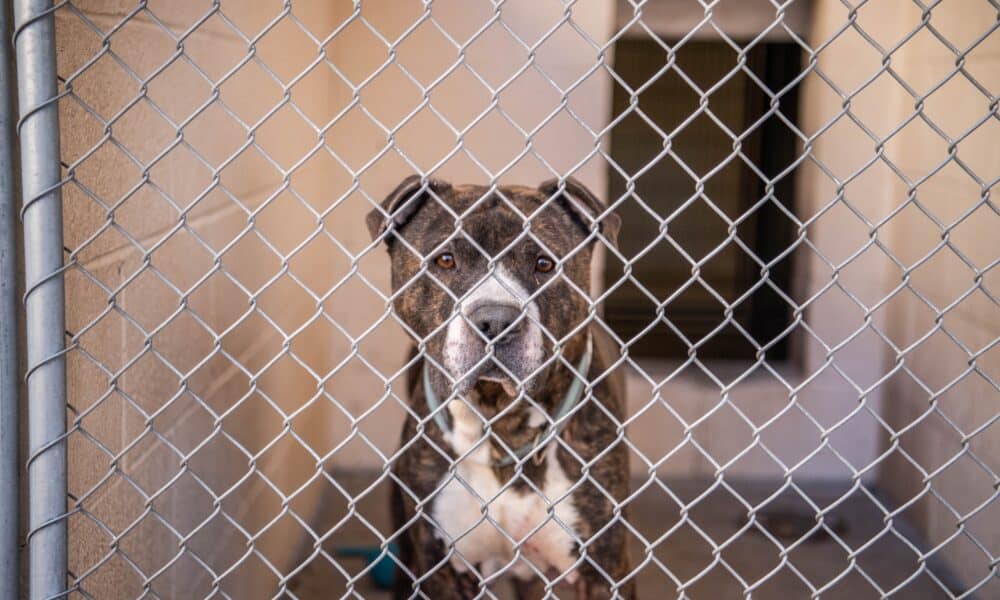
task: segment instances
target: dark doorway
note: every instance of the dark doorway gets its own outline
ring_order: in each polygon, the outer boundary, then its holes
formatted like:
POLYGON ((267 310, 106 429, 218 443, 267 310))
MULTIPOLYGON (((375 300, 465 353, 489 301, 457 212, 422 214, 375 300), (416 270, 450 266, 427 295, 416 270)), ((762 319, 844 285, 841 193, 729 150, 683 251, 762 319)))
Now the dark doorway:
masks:
MULTIPOLYGON (((738 68, 739 54, 723 41, 688 41, 677 50, 675 66, 663 71, 669 60, 668 52, 654 40, 622 39, 615 46, 615 71, 638 96, 616 83, 613 101, 614 118, 637 107, 612 128, 611 156, 617 165, 609 168, 609 199, 626 198, 617 208, 624 221, 619 248, 630 261, 629 279, 609 295, 605 307, 606 320, 621 338, 632 341, 629 352, 638 356, 687 357, 691 345, 711 336, 696 352, 700 358, 753 358, 758 350, 748 337, 765 347, 768 359, 786 359, 790 306, 769 285, 761 285, 762 269, 751 253, 766 264, 784 253, 792 243, 794 224, 782 210, 794 207, 793 163, 797 154, 797 137, 781 119, 797 123, 797 86, 787 89, 801 71, 801 50, 792 43, 759 43, 747 53, 745 67, 738 68), (763 119, 772 101, 761 85, 776 93, 785 90, 778 100, 780 114, 763 119), (697 114, 702 97, 685 78, 707 93, 708 113, 697 114), (734 154, 734 140, 724 129, 741 138, 741 157, 726 161, 734 154), (732 321, 727 323, 723 302, 732 304, 732 321), (737 239, 729 239, 729 225, 723 215, 733 222, 737 239), (779 176, 770 195, 765 180, 779 176), (697 270, 691 262, 703 261, 697 270)), ((767 279, 786 294, 789 287, 790 257, 784 257, 768 270, 767 279)), ((626 274, 622 261, 609 257, 606 273, 606 287, 611 288, 626 274)))

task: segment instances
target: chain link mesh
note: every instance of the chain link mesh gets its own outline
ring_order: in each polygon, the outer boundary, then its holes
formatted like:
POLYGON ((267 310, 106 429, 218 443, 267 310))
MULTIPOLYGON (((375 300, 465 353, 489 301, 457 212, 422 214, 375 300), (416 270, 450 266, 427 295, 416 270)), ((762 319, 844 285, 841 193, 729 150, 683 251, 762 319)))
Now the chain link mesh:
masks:
MULTIPOLYGON (((623 273, 590 294, 590 322, 614 335, 629 376, 629 413, 618 433, 632 460, 633 490, 614 510, 632 546, 632 571, 611 590, 635 580, 644 596, 990 597, 996 593, 1000 543, 996 285, 998 210, 990 195, 998 179, 997 47, 1000 6, 995 2, 810 3, 806 28, 789 23, 802 2, 752 2, 763 26, 748 35, 723 24, 727 2, 659 3, 697 14, 682 34, 664 38, 650 17, 656 2, 548 2, 529 8, 513 2, 125 2, 73 0, 56 5, 66 239, 70 597, 379 597, 369 580, 376 566, 345 555, 343 545, 365 545, 420 583, 389 550, 399 535, 388 522, 387 493, 399 453, 398 423, 413 412, 407 405, 405 323, 392 312, 385 251, 364 232, 363 218, 405 174, 444 175, 491 186, 573 176, 595 183, 621 181, 622 195, 605 199, 613 211, 640 206, 659 233, 653 244, 630 256, 597 237, 603 263, 623 273), (637 288, 656 304, 658 321, 686 344, 686 358, 646 361, 633 350, 643 334, 620 336, 604 324, 598 308, 624 286, 637 288), (637 172, 624 169, 608 144, 620 123, 640 118, 663 139, 655 158, 637 172), (698 100, 668 131, 645 114, 644 93, 658 78, 679 77, 698 100), (664 241, 674 248, 691 277, 669 297, 658 296, 632 268, 664 241), (688 288, 700 289, 722 316, 703 337, 689 338, 663 311, 688 288), (766 287, 792 315, 776 338, 758 340, 738 316, 741 304, 766 287), (636 185, 641 175, 669 161, 686 174, 693 194, 669 214, 636 185), (751 65, 751 53, 774 38, 795 46, 803 59, 783 89, 771 89, 751 65), (627 38, 654 43, 663 59, 652 79, 637 86, 616 72, 614 47, 627 38), (716 107, 723 88, 738 77, 765 94, 767 107, 741 131, 716 107), (762 190, 744 212, 728 214, 711 191, 728 164, 751 170, 762 190), (769 121, 787 129, 796 144, 793 160, 768 173, 748 150, 751 137, 769 121), (704 169, 672 144, 697 122, 709 122, 727 140, 725 159, 704 169), (675 232, 680 218, 695 205, 710 208, 727 233, 700 257, 675 232), (731 54, 724 76, 708 85, 686 72, 678 54, 707 38, 731 54), (762 258, 743 226, 766 206, 793 230, 787 245, 762 258), (719 255, 735 251, 751 260, 755 281, 734 294, 714 289, 708 273, 719 255), (727 327, 753 349, 747 361, 710 360, 698 353, 727 327), (805 516, 800 531, 784 533, 775 506, 805 516), (625 111, 608 115, 612 88, 629 100, 625 111), (779 198, 782 183, 798 185, 795 207, 779 198), (778 343, 791 343, 793 360, 774 359, 778 343), (790 288, 773 275, 795 264, 790 288), (800 118, 789 117, 791 94, 798 94, 800 118)), ((503 597, 502 571, 479 575, 481 597, 503 597)), ((536 567, 550 594, 567 595, 536 567)))

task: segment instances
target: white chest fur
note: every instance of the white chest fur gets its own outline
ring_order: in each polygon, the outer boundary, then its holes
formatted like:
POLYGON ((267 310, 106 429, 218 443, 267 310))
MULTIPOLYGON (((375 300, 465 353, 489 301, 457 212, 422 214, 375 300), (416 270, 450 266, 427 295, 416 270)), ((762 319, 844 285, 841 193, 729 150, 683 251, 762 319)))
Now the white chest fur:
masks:
MULTIPOLYGON (((453 400, 448 406, 455 426, 448 439, 459 456, 470 453, 457 464, 455 473, 435 498, 431 512, 439 529, 438 534, 447 544, 454 544, 456 552, 450 560, 456 570, 463 572, 478 566, 481 577, 488 577, 503 567, 519 578, 531 578, 535 572, 523 559, 543 573, 551 569, 561 573, 568 571, 577 560, 574 552, 578 515, 568 491, 572 484, 559 464, 555 454, 557 443, 550 444, 546 451, 546 468, 543 484, 537 492, 529 486, 516 490, 509 486, 505 489, 490 466, 489 443, 480 441, 482 437, 481 421, 462 400, 453 400), (513 564, 516 549, 520 550, 521 559, 513 564)), ((564 580, 569 583, 576 582, 577 574, 573 571, 564 580)))

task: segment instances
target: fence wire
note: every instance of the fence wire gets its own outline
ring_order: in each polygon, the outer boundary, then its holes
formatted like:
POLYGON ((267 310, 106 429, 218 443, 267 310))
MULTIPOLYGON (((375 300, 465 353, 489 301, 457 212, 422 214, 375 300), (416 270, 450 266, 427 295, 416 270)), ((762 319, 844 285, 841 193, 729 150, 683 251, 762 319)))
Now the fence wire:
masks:
MULTIPOLYGON (((853 3, 809 2, 805 30, 790 22, 801 1, 752 3, 764 26, 748 36, 723 23, 727 2, 557 2, 525 8, 513 2, 324 3, 114 2, 71 0, 20 21, 14 41, 54 16, 59 92, 41 106, 59 106, 65 253, 66 313, 67 432, 30 459, 65 447, 69 464, 67 510, 57 520, 68 527, 67 597, 381 597, 373 581, 388 564, 405 583, 403 597, 426 598, 439 573, 459 571, 454 597, 505 597, 505 575, 534 579, 545 597, 571 597, 582 572, 594 597, 841 597, 989 597, 997 592, 1000 539, 998 405, 996 264, 998 106, 995 71, 1000 4, 943 2, 853 3), (433 180, 485 185, 471 205, 447 208, 456 232, 490 266, 475 287, 442 295, 449 305, 473 296, 523 244, 552 245, 532 224, 581 178, 603 199, 578 246, 552 262, 563 292, 584 302, 583 316, 559 335, 529 306, 544 301, 546 286, 526 295, 504 283, 492 293, 518 296, 517 326, 537 329, 554 352, 527 375, 497 363, 521 400, 543 411, 556 432, 545 446, 575 461, 579 477, 551 498, 525 475, 534 461, 494 430, 504 418, 453 392, 442 399, 471 411, 479 428, 463 449, 440 447, 442 421, 409 403, 406 374, 423 360, 461 380, 432 354, 433 338, 470 319, 457 311, 421 334, 398 308, 409 288, 430 278, 446 287, 432 253, 396 235, 421 261, 411 278, 389 284, 384 229, 372 240, 362 226, 386 195, 409 173, 442 204, 447 198, 433 180), (616 348, 598 372, 586 370, 580 404, 559 416, 532 398, 525 380, 547 368, 575 373, 583 340, 601 334, 616 348), (659 137, 659 147, 638 170, 624 166, 610 139, 627 119, 639 120, 659 137), (525 228, 497 251, 475 236, 467 223, 486 205, 520 215, 525 228), (671 76, 696 100, 669 128, 650 115, 644 93, 671 76), (449 467, 427 496, 409 488, 419 476, 394 468, 420 443, 436 448, 449 467), (652 318, 631 335, 607 323, 603 305, 627 288, 647 300, 652 318), (802 57, 782 88, 770 89, 752 56, 776 38, 802 57), (558 427, 596 409, 615 440, 583 457, 558 427), (690 275, 667 294, 650 289, 639 264, 665 246, 690 275), (415 524, 427 526, 442 540, 442 558, 422 573, 397 550, 415 524), (686 70, 683 54, 708 38, 732 57, 721 78, 707 82, 686 70), (640 39, 658 54, 652 79, 635 83, 620 73, 615 45, 640 39), (720 317, 695 337, 674 321, 670 306, 695 289, 720 317), (526 533, 509 531, 498 511, 511 492, 541 499, 544 518, 526 533), (737 79, 764 97, 761 113, 737 128, 718 100, 737 79), (463 532, 443 531, 433 502, 458 484, 476 516, 463 532), (763 292, 789 317, 772 337, 756 336, 740 311, 763 292), (794 155, 777 169, 764 167, 751 142, 768 123, 785 130, 794 155), (691 191, 670 210, 639 179, 669 162, 691 191), (510 457, 514 475, 487 491, 464 468, 484 451, 510 457), (754 182, 753 202, 733 214, 714 187, 729 169, 745 169, 754 182), (531 557, 529 539, 542 532, 572 541, 571 562, 553 570, 531 557), (763 210, 772 210, 792 234, 766 256, 746 231, 763 210), (678 139, 707 127, 725 140, 724 157, 707 165, 683 151, 678 139), (701 207, 726 233, 697 253, 682 232, 685 215, 701 207), (713 266, 733 252, 750 265, 752 282, 734 291, 716 287, 713 266), (583 489, 600 495, 609 518, 602 531, 585 534, 562 508, 585 512, 583 489), (614 452, 629 456, 631 486, 619 493, 591 471, 614 452), (571 279, 572 260, 592 246, 612 279, 597 275, 593 291, 571 279), (697 14, 687 31, 667 37, 648 16, 658 4, 697 14), (651 361, 636 349, 657 328, 685 347, 673 360, 651 361), (506 183, 535 184, 556 178, 537 213, 524 212, 506 183), (628 373, 627 412, 614 412, 597 398, 615 370, 628 373), (630 548, 627 569, 609 571, 598 542, 612 531, 630 548), (469 556, 483 527, 498 532, 504 548, 495 565, 469 556), (394 486, 417 508, 404 531, 389 521, 389 496, 394 486), (726 334, 750 350, 745 360, 722 361, 704 352, 726 334), (656 233, 647 247, 629 249, 639 217, 656 233), (589 63, 574 71, 550 56, 581 51, 589 63), (601 224, 623 214, 619 246, 601 224), (948 58, 923 66, 917 43, 948 58), (814 101, 832 109, 803 125, 814 101), (968 99, 954 115, 941 97, 968 99), (397 438, 402 421, 413 423, 414 438, 397 438), (625 107, 608 117, 612 89, 625 107), (802 523, 773 510, 794 505, 802 523), (693 408, 687 399, 708 389, 708 400, 693 408), (794 206, 780 194, 798 185, 794 206), (884 14, 900 16, 887 35, 884 14)), ((24 126, 39 107, 21 107, 24 126)), ((29 548, 50 522, 28 533, 29 548)))

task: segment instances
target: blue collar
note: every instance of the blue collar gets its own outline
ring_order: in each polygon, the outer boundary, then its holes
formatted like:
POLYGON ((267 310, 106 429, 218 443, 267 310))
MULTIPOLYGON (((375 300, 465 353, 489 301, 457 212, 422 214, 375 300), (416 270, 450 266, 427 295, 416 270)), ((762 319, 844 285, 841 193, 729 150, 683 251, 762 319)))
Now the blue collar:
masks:
MULTIPOLYGON (((585 352, 576 366, 576 373, 571 373, 573 378, 567 392, 548 426, 539 432, 533 441, 515 450, 513 456, 508 454, 493 463, 498 466, 507 466, 534 455, 561 433, 569 420, 565 418, 580 400, 584 387, 591 363, 593 352, 592 337, 588 334, 585 352)), ((423 385, 426 402, 434 420, 443 433, 450 436, 451 429, 446 419, 439 399, 433 390, 426 362, 423 369, 423 385)))

